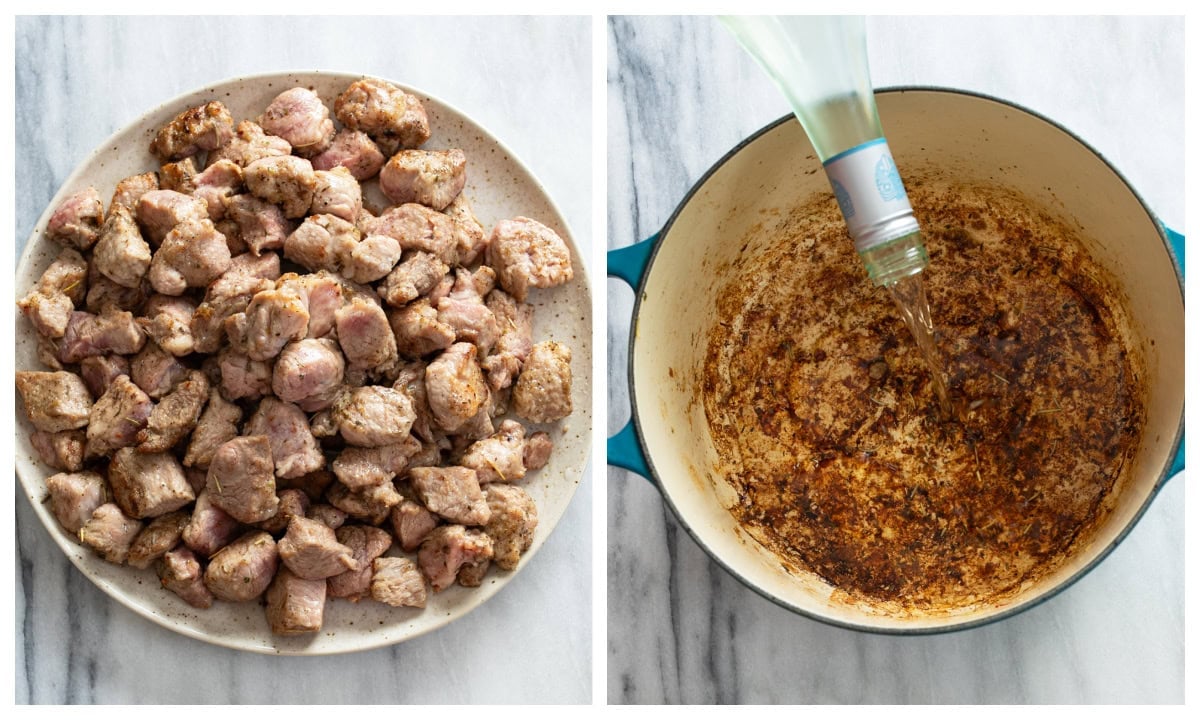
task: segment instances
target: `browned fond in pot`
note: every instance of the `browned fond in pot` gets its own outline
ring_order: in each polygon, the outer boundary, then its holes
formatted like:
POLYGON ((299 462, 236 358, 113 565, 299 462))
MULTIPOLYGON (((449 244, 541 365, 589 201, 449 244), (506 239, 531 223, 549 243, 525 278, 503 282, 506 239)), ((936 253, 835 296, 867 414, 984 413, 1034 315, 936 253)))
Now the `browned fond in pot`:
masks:
POLYGON ((940 419, 928 372, 886 292, 869 284, 832 199, 826 196, 795 210, 768 234, 747 238, 748 248, 730 269, 708 344, 702 388, 704 406, 721 465, 717 469, 738 492, 739 503, 731 510, 750 534, 783 558, 818 575, 851 599, 899 613, 939 613, 1011 595, 1053 569, 1088 540, 1120 486, 1122 470, 1139 442, 1143 417, 1137 358, 1131 353, 1127 321, 1112 282, 1081 248, 1071 231, 1004 191, 915 185, 910 191, 932 260, 925 281, 959 419, 940 419))

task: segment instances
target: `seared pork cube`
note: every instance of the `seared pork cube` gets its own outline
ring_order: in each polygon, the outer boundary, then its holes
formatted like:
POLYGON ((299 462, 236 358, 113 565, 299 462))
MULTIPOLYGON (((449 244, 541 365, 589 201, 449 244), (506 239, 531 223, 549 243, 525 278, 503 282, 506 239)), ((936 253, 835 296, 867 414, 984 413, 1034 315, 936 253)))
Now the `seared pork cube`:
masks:
POLYGON ((233 438, 217 448, 209 467, 206 487, 213 503, 241 522, 246 523, 260 522, 274 516, 278 509, 278 498, 275 492, 274 467, 269 440, 263 436, 233 438))
POLYGON ((211 607, 215 599, 213 595, 203 583, 202 569, 193 552, 186 547, 179 547, 164 554, 157 566, 157 572, 163 587, 174 593, 191 606, 203 609, 211 607))
POLYGON ((177 384, 187 377, 189 371, 177 358, 165 352, 154 343, 149 341, 138 354, 134 356, 130 363, 130 378, 151 398, 158 399, 171 392, 177 384))
POLYGON ((388 320, 396 338, 397 352, 407 358, 418 358, 449 347, 455 342, 455 329, 439 320, 438 313, 426 298, 422 298, 398 310, 392 312, 388 320))
POLYGON ((198 220, 188 220, 178 225, 168 233, 154 256, 150 266, 149 277, 151 284, 157 292, 167 295, 178 296, 191 287, 206 287, 229 269, 231 256, 223 235, 217 231, 210 219, 198 220))
POLYGON ((81 428, 88 425, 93 412, 93 405, 85 383, 79 376, 69 372, 17 371, 16 376, 16 385, 25 405, 27 417, 38 430, 53 433, 81 428))
POLYGON ((460 569, 457 575, 457 580, 458 584, 464 587, 478 587, 482 585, 482 582, 491 566, 491 559, 483 558, 471 563, 464 564, 460 569))
POLYGON ((311 505, 305 517, 318 521, 335 530, 341 527, 346 521, 348 516, 347 513, 331 505, 322 503, 311 505))
POLYGON ((552 451, 553 445, 552 441, 547 433, 538 431, 527 437, 523 458, 526 469, 530 471, 542 468, 547 464, 552 451))
POLYGON ((331 214, 354 223, 362 207, 362 192, 358 182, 347 168, 339 167, 329 171, 315 170, 316 185, 310 210, 312 214, 331 214))
MULTIPOLYGON (((277 478, 277 488, 290 489, 298 489, 305 493, 312 501, 320 500, 324 495, 326 490, 335 480, 334 474, 324 467, 296 478, 277 478)), ((304 517, 312 517, 306 512, 304 517)))
POLYGON ((92 396, 97 398, 105 393, 113 380, 120 375, 128 375, 131 369, 129 360, 125 356, 113 354, 114 355, 100 355, 84 358, 80 363, 80 373, 92 396))
POLYGON ((407 473, 413 488, 424 506, 432 512, 452 522, 467 525, 484 525, 489 521, 490 514, 484 493, 481 489, 475 471, 468 468, 458 467, 437 468, 424 467, 412 469, 407 473))
POLYGON ((46 484, 49 495, 52 512, 66 531, 72 535, 78 535, 79 531, 91 518, 96 509, 105 503, 108 497, 106 480, 99 473, 87 472, 58 473, 47 478, 46 484))
POLYGON ((116 205, 109 213, 94 249, 93 260, 98 270, 115 283, 132 288, 140 285, 151 264, 151 250, 149 245, 142 237, 131 211, 123 205, 116 205))
POLYGON ((156 517, 179 509, 195 500, 195 494, 176 458, 168 453, 141 453, 130 447, 124 447, 115 453, 108 467, 108 478, 115 501, 126 515, 139 519, 156 517))
POLYGON ((502 290, 497 289, 488 294, 486 304, 496 317, 500 330, 500 335, 490 354, 480 363, 487 376, 489 387, 494 391, 499 391, 512 385, 532 349, 532 306, 518 302, 502 290))
POLYGON ((307 338, 322 338, 334 330, 336 319, 336 311, 343 305, 344 297, 350 290, 343 291, 344 279, 323 270, 314 273, 299 275, 291 273, 281 276, 277 282, 277 290, 293 293, 302 299, 309 314, 309 322, 307 332, 307 338))
POLYGON ((65 333, 71 314, 84 299, 86 293, 88 269, 87 261, 76 250, 65 248, 44 272, 33 290, 18 302, 18 306, 33 325, 37 332, 45 337, 60 338, 65 333))
POLYGON ((402 250, 399 243, 393 238, 383 235, 369 235, 356 245, 352 251, 342 270, 342 274, 349 280, 362 283, 373 282, 387 276, 402 256, 402 250))
POLYGON ((320 154, 329 148, 334 135, 334 126, 329 117, 329 110, 319 96, 311 90, 300 86, 282 92, 269 104, 258 122, 262 129, 267 133, 281 137, 289 142, 296 154, 307 158, 320 154))
POLYGON ((455 234, 460 265, 467 266, 473 264, 485 250, 489 237, 482 225, 474 214, 465 194, 460 193, 441 211, 455 221, 455 234))
POLYGON ((223 394, 231 400, 245 399, 254 399, 270 393, 273 369, 269 362, 254 360, 243 353, 228 347, 217 356, 221 375, 220 388, 223 394))
POLYGON ((29 439, 41 461, 53 469, 69 472, 76 472, 82 469, 86 442, 86 433, 82 430, 74 430, 50 433, 36 429, 29 439))
POLYGON ((279 259, 277 254, 268 252, 259 257, 247 253, 232 259, 228 270, 209 287, 202 302, 193 315, 191 327, 195 352, 216 353, 221 347, 226 337, 224 323, 227 318, 239 312, 244 312, 253 296, 261 291, 273 288, 279 275, 279 259))
POLYGON ((386 155, 398 148, 417 148, 430 138, 430 129, 427 115, 419 99, 388 82, 372 78, 365 78, 351 84, 335 101, 335 116, 347 129, 364 131, 383 147, 387 145, 386 155))
POLYGON ((250 194, 240 194, 229 198, 225 207, 226 217, 236 223, 242 240, 254 254, 258 255, 267 250, 283 248, 285 240, 291 230, 291 226, 279 206, 260 199, 250 194))
POLYGON ((207 404, 197 423, 188 445, 183 464, 189 467, 208 468, 213 456, 220 446, 238 435, 238 424, 242 417, 242 409, 236 405, 225 400, 217 389, 213 388, 209 391, 207 404))
POLYGON ((401 548, 407 552, 416 551, 424 539, 438 524, 438 518, 426 508, 418 503, 411 500, 405 500, 390 510, 390 519, 394 535, 399 541, 401 548))
POLYGON ((289 524, 286 535, 279 543, 279 555, 285 565, 298 576, 307 579, 325 579, 349 570, 357 570, 359 565, 350 549, 338 541, 334 531, 320 521, 294 517, 289 524))
POLYGON ((496 482, 511 482, 524 478, 526 473, 524 461, 525 443, 525 430, 521 423, 506 418, 500 425, 497 432, 490 437, 473 443, 458 461, 461 466, 475 470, 480 484, 496 482))
POLYGON ((247 423, 245 431, 248 435, 267 437, 274 461, 275 474, 280 477, 298 477, 325 466, 325 459, 315 438, 312 434, 305 413, 296 405, 270 397, 265 397, 247 423))
POLYGON ((116 504, 110 502, 99 506, 77 534, 81 542, 92 549, 106 561, 116 564, 125 564, 131 547, 142 527, 142 523, 125 515, 116 504))
POLYGON ((38 361, 43 366, 53 371, 60 371, 64 370, 64 366, 58 357, 58 349, 53 339, 45 337, 44 335, 38 334, 36 338, 35 354, 38 361))
POLYGON ((161 165, 159 173, 161 180, 160 188, 155 189, 170 190, 190 196, 195 189, 195 178, 199 171, 193 158, 188 157, 175 162, 161 165))
POLYGON ((328 591, 330 596, 349 599, 355 602, 369 594, 374 560, 389 549, 393 541, 392 537, 388 532, 375 527, 356 525, 347 525, 335 530, 337 540, 352 551, 353 557, 359 568, 328 577, 328 591))
POLYGON ((396 490, 391 482, 366 487, 358 491, 353 491, 340 482, 334 482, 328 490, 326 498, 331 505, 356 519, 369 524, 378 525, 386 520, 392 508, 401 502, 403 498, 396 490))
POLYGON ((292 517, 305 517, 310 503, 308 496, 304 491, 294 488, 288 488, 276 491, 279 498, 279 509, 275 516, 256 525, 261 529, 274 535, 285 532, 292 517))
POLYGON ((283 401, 295 403, 306 412, 312 412, 326 408, 333 402, 344 376, 345 362, 337 344, 329 339, 304 339, 287 345, 280 354, 273 368, 272 387, 274 394, 283 401))
POLYGON ((90 313, 102 314, 107 311, 131 311, 139 309, 150 293, 149 282, 144 282, 132 289, 119 285, 94 269, 96 263, 92 263, 89 270, 88 290, 84 307, 90 313))
POLYGON ((449 271, 449 267, 434 255, 420 251, 412 252, 389 273, 379 289, 381 297, 394 307, 400 308, 429 292, 449 271))
POLYGON ((88 357, 113 353, 120 355, 129 355, 140 351, 145 341, 145 335, 130 312, 109 308, 96 315, 85 312, 73 312, 59 346, 59 360, 65 363, 77 363, 88 357))
POLYGON ((311 159, 315 170, 328 171, 340 166, 346 168, 356 180, 361 182, 376 176, 384 165, 385 159, 378 147, 363 131, 342 129, 335 134, 328 149, 311 159))
POLYGON ((261 531, 253 531, 228 544, 212 557, 204 574, 204 585, 219 599, 231 602, 243 602, 259 597, 269 586, 279 566, 280 553, 271 534, 261 531))
POLYGON ((143 194, 139 199, 137 207, 137 219, 144 232, 144 237, 156 248, 176 226, 187 221, 197 221, 209 218, 206 202, 201 199, 173 190, 155 190, 143 194))
POLYGON ((478 349, 470 343, 456 343, 431 362, 426 369, 425 381, 428 404, 438 425, 447 432, 455 432, 475 416, 484 406, 489 396, 489 392, 476 359, 478 349))
POLYGON ((284 240, 284 254, 286 258, 303 266, 311 271, 326 270, 337 273, 349 260, 360 239, 360 232, 353 224, 330 214, 308 216, 300 226, 284 240))
POLYGON ((524 489, 515 485, 493 484, 485 488, 487 504, 491 512, 491 517, 484 527, 484 531, 492 538, 494 547, 493 561, 504 570, 514 570, 522 554, 531 546, 538 521, 536 504, 524 489))
POLYGON ((445 525, 432 530, 422 543, 418 555, 418 562, 421 572, 427 578, 434 592, 440 592, 453 584, 459 571, 464 565, 473 564, 492 557, 493 553, 493 542, 483 531, 475 529, 468 529, 460 525, 445 525))
POLYGON ((495 343, 500 333, 500 326, 494 314, 484 303, 471 273, 461 268, 456 271, 455 283, 449 295, 438 302, 438 320, 454 329, 457 342, 467 342, 475 344, 482 354, 486 354, 495 343))
POLYGON ((380 173, 380 190, 395 204, 418 203, 439 211, 445 208, 463 189, 466 179, 466 156, 459 148, 445 151, 403 150, 392 156, 380 173))
POLYGON ((93 406, 87 429, 87 455, 93 457, 106 455, 115 450, 136 444, 138 433, 146 426, 153 409, 153 401, 124 374, 114 379, 105 394, 100 397, 93 406))
POLYGON ((535 423, 551 422, 564 418, 572 412, 571 388, 570 347, 553 341, 545 341, 534 346, 512 393, 513 410, 520 416, 535 423))
POLYGON ((449 217, 421 204, 406 203, 387 209, 376 218, 366 222, 364 233, 370 235, 384 235, 394 238, 405 251, 413 250, 430 253, 451 266, 459 263, 455 221, 449 217))
POLYGON ((233 346, 237 347, 254 360, 265 361, 275 359, 287 343, 307 337, 310 316, 304 300, 292 291, 271 289, 257 293, 251 300, 244 313, 232 315, 226 321, 226 332, 233 346))
POLYGON ((306 215, 311 205, 317 182, 311 163, 305 159, 289 155, 259 159, 251 163, 245 168, 244 177, 247 188, 258 198, 280 205, 286 218, 299 218, 306 215))
POLYGON ((332 470, 340 482, 353 490, 357 490, 391 481, 395 476, 404 470, 410 458, 421 450, 421 444, 409 434, 401 443, 370 448, 348 447, 332 462, 332 470))
POLYGON ((307 580, 297 576, 284 566, 278 570, 266 594, 266 615, 273 634, 286 636, 317 632, 321 629, 326 598, 326 582, 322 580, 307 580))
POLYGON ((363 447, 376 447, 401 442, 408 435, 415 417, 410 400, 406 395, 393 389, 379 386, 364 386, 345 392, 336 399, 332 406, 332 416, 347 444, 363 447))
POLYGON ((192 353, 194 349, 194 341, 191 325, 196 308, 195 300, 185 297, 176 297, 157 294, 148 299, 144 316, 137 319, 139 326, 161 349, 177 357, 181 357, 192 353))
POLYGON ((110 202, 110 212, 118 205, 123 206, 131 211, 136 211, 138 200, 147 192, 159 189, 158 175, 153 171, 125 178, 118 182, 110 202))
POLYGON ((239 533, 241 525, 236 519, 212 503, 210 493, 203 489, 198 495, 189 522, 184 528, 182 534, 183 542, 202 557, 208 558, 227 545, 239 533))
POLYGON ((237 125, 234 135, 228 143, 208 154, 207 161, 210 165, 226 159, 234 162, 244 168, 259 159, 290 155, 292 148, 286 140, 278 136, 266 134, 257 123, 250 121, 242 121, 237 125))
POLYGON ((159 131, 150 147, 150 152, 164 161, 177 160, 194 155, 201 151, 211 151, 229 142, 233 135, 233 119, 227 108, 220 101, 212 101, 203 105, 185 110, 159 131))
POLYGON ((530 288, 548 288, 563 284, 574 278, 570 254, 565 242, 553 230, 534 220, 523 217, 500 221, 493 230, 486 252, 487 263, 497 271, 500 286, 520 302, 524 302, 530 288))
POLYGON ((413 435, 426 442, 431 442, 437 439, 436 424, 428 404, 425 383, 425 376, 426 364, 421 361, 415 361, 398 365, 396 373, 396 378, 393 384, 393 388, 405 393, 411 400, 416 417, 413 424, 412 431, 413 435))
POLYGON ((104 220, 104 207, 98 191, 92 186, 69 196, 59 204, 49 219, 46 230, 48 238, 66 247, 82 250, 89 250, 98 239, 104 220))
POLYGON ((186 438, 196 426, 211 392, 211 386, 205 375, 198 371, 189 371, 186 378, 181 382, 153 408, 146 427, 138 433, 138 452, 167 452, 186 438))
POLYGON ((374 600, 396 607, 411 607, 424 608, 427 600, 425 581, 415 562, 408 558, 400 557, 380 557, 373 561, 373 573, 370 586, 371 596, 374 600))
POLYGON ((148 569, 153 562, 178 545, 181 539, 183 529, 190 522, 190 513, 183 511, 175 511, 155 518, 136 537, 130 549, 127 561, 130 566, 141 569, 148 569))
POLYGON ((335 313, 338 341, 351 369, 372 369, 385 367, 394 364, 397 358, 396 339, 389 325, 388 319, 382 308, 377 303, 359 296, 354 298, 335 313))
POLYGON ((241 168, 231 160, 220 160, 211 164, 202 172, 195 177, 193 195, 205 202, 209 218, 215 222, 223 219, 226 214, 226 201, 238 193, 243 185, 243 173, 241 168))

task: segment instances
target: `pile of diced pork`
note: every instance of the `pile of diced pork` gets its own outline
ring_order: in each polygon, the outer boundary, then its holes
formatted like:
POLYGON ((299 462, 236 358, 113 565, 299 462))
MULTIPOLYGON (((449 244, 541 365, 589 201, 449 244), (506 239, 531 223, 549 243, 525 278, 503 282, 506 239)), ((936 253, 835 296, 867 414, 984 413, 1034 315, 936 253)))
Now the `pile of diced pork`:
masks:
POLYGON ((524 216, 501 221, 487 234, 463 196, 467 159, 461 150, 418 150, 431 136, 422 102, 387 82, 365 78, 350 85, 333 103, 339 130, 320 96, 300 86, 280 93, 257 120, 236 123, 220 101, 189 109, 162 128, 150 147, 161 168, 120 181, 106 210, 95 187, 70 196, 53 212, 46 233, 64 249, 18 305, 39 334, 39 358, 51 371, 17 372, 17 386, 35 431, 31 442, 43 462, 59 472, 46 480, 52 510, 64 528, 108 561, 145 569, 155 564, 163 586, 195 607, 263 598, 275 634, 313 633, 321 628, 326 598, 370 599, 390 605, 424 607, 427 595, 453 585, 478 586, 493 565, 510 572, 533 540, 538 510, 520 482, 547 462, 553 443, 546 431, 531 432, 508 413, 531 423, 552 423, 571 414, 570 348, 554 341, 533 344, 530 290, 568 283, 573 275, 568 247, 553 230, 524 216), (363 207, 363 183, 374 181, 392 204, 375 214, 363 207))

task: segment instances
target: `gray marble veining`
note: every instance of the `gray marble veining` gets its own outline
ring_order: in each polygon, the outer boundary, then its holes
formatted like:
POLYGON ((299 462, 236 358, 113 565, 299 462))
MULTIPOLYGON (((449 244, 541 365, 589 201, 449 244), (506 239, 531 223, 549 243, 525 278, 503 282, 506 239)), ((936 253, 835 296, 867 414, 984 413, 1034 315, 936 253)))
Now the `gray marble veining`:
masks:
MULTIPOLYGON (((429 91, 463 111, 504 141, 544 184, 570 224, 583 257, 590 258, 591 186, 591 21, 587 18, 164 18, 23 18, 16 22, 16 79, 17 255, 41 212, 72 169, 112 132, 162 101, 217 80, 260 72, 302 69, 340 70, 396 78, 429 91)), ((399 645, 364 653, 323 658, 278 658, 233 651, 198 642, 152 624, 116 603, 75 570, 56 547, 18 489, 16 504, 17 539, 15 699, 20 703, 354 703, 588 702, 591 697, 591 473, 586 474, 565 516, 537 556, 510 585, 476 611, 441 630, 399 645)))
MULTIPOLYGON (((842 630, 791 614, 755 594, 721 569, 687 536, 651 485, 630 472, 608 469, 608 698, 610 702, 982 703, 1181 702, 1183 698, 1183 476, 1169 482, 1131 534, 1097 569, 1051 601, 997 624, 948 635, 912 638, 877 636, 842 630)), ((1167 225, 1183 230, 1183 22, 1176 18, 879 18, 868 22, 872 75, 876 86, 915 84, 963 88, 1015 101, 1063 123, 1094 146, 1120 170, 1167 225)), ((729 149, 763 125, 789 112, 782 97, 714 19, 637 17, 608 20, 608 247, 622 247, 655 233, 694 182, 729 149)), ((619 281, 609 280, 609 434, 616 432, 629 418, 626 350, 633 293, 619 281)))

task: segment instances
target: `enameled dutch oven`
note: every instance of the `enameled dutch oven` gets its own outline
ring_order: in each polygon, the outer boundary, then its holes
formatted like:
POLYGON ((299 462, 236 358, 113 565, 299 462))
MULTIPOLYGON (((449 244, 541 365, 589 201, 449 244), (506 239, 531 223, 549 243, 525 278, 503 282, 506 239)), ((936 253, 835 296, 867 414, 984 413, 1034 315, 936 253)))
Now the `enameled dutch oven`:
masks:
POLYGON ((729 152, 699 180, 657 235, 643 242, 608 253, 608 272, 636 288, 629 346, 630 423, 608 442, 608 462, 651 478, 686 530, 714 559, 751 588, 787 609, 837 626, 884 633, 930 633, 969 628, 1010 616, 1055 595, 1100 562, 1129 532, 1165 481, 1182 468, 1184 383, 1183 237, 1163 227, 1124 179, 1100 154, 1055 122, 1007 102, 967 92, 930 88, 899 88, 877 92, 879 112, 898 166, 906 171, 949 178, 961 184, 1000 184, 1075 225, 1092 256, 1118 279, 1146 362, 1146 423, 1131 478, 1091 543, 1077 550, 1061 567, 1009 599, 938 616, 896 617, 833 600, 832 588, 816 577, 785 571, 777 558, 740 529, 728 508, 736 496, 714 469, 718 464, 697 389, 709 327, 724 278, 708 269, 727 266, 742 244, 729 239, 740 238, 768 212, 784 211, 805 198, 828 191, 827 181, 799 123, 791 115, 772 123, 729 152))

